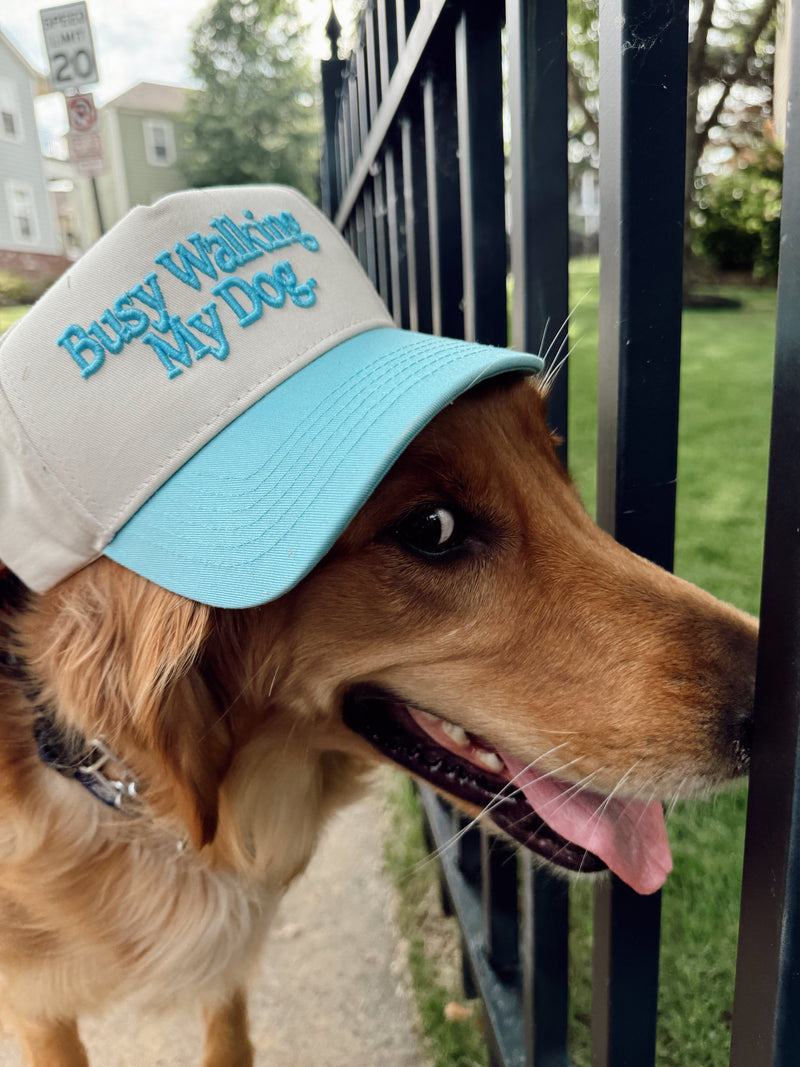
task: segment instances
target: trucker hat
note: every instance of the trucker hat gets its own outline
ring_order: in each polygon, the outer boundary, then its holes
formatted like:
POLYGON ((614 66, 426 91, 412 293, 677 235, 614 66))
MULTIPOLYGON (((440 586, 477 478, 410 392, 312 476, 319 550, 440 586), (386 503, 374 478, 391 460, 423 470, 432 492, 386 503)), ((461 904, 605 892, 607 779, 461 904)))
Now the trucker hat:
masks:
POLYGON ((0 341, 0 560, 34 591, 43 592, 103 554, 171 591, 217 607, 246 607, 273 600, 299 582, 321 559, 403 450, 435 414, 478 381, 507 371, 538 372, 543 360, 529 354, 399 330, 337 228, 297 191, 281 186, 239 186, 181 192, 132 211, 83 255, 0 341))

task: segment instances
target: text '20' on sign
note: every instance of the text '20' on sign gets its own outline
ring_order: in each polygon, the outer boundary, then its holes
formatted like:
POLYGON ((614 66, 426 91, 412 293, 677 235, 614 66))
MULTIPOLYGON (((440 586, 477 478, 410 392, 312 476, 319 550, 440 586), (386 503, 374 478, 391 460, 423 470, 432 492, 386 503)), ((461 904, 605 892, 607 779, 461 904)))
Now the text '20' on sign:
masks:
POLYGON ((64 91, 95 83, 98 79, 97 65, 87 7, 85 0, 77 2, 39 10, 46 49, 50 66, 50 84, 53 89, 64 91))

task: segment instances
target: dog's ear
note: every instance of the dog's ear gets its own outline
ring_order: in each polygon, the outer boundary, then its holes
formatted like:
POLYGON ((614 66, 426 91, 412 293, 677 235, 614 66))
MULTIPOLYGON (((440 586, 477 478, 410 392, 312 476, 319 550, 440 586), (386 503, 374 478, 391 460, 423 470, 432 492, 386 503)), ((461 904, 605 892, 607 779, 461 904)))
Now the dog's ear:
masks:
POLYGON ((129 752, 146 767, 148 800, 155 811, 179 816, 197 848, 212 841, 217 826, 219 785, 230 763, 232 744, 224 715, 217 706, 197 667, 214 618, 213 609, 170 593, 103 557, 38 600, 25 635, 26 657, 44 683, 44 694, 62 718, 89 737, 100 736, 121 759, 129 752))

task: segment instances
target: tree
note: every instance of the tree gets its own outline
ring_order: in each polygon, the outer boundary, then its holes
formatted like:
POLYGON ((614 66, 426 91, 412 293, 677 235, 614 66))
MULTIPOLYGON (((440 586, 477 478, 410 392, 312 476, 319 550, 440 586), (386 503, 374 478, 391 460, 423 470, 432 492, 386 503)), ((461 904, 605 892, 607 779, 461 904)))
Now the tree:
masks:
POLYGON ((294 186, 315 199, 317 194, 318 150, 318 119, 313 71, 305 52, 305 31, 292 0, 216 0, 193 27, 190 49, 192 73, 200 89, 191 95, 185 114, 186 152, 183 167, 185 179, 190 186, 278 182, 294 186))
POLYGON ((686 148, 684 282, 687 298, 699 273, 696 252, 709 264, 721 270, 743 270, 760 279, 776 276, 780 219, 782 163, 781 153, 771 141, 777 0, 695 0, 693 7, 696 19, 688 56, 688 111, 686 148))
MULTIPOLYGON (((759 157, 771 116, 775 28, 778 0, 690 0, 690 40, 688 60, 688 87, 685 196, 687 223, 692 221, 694 207, 702 197, 714 174, 738 166, 752 166, 759 157)), ((569 29, 571 156, 580 166, 597 165, 598 150, 599 16, 599 0, 569 0, 569 29)), ((692 240, 691 227, 687 224, 687 254, 692 240)))
POLYGON ((779 0, 694 0, 695 23, 688 56, 687 185, 686 193, 687 205, 691 202, 693 182, 704 152, 709 145, 725 146, 733 152, 762 142, 765 123, 771 116, 774 63, 774 16, 779 0))

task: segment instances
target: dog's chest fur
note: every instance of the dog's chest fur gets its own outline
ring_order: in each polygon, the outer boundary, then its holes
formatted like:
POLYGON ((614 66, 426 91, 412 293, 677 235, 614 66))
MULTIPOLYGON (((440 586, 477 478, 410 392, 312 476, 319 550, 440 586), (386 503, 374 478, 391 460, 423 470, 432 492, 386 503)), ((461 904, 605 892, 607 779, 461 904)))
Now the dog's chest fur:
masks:
POLYGON ((0 895, 0 956, 4 962, 0 985, 0 1002, 21 1013, 37 1003, 56 1015, 96 1011, 99 1006, 128 998, 152 1010, 171 1006, 181 1001, 212 1000, 250 970, 287 884, 305 867, 316 845, 323 814, 321 780, 324 770, 316 760, 293 764, 288 774, 269 743, 255 740, 236 756, 220 798, 220 833, 217 848, 197 851, 180 828, 147 814, 130 820, 103 805, 80 785, 41 763, 30 740, 30 710, 17 700, 18 714, 4 716, 5 755, 18 754, 13 766, 6 765, 0 792, 17 793, 17 803, 6 806, 11 814, 0 822, 0 859, 5 875, 0 895), (226 832, 235 819, 236 832, 226 832))

